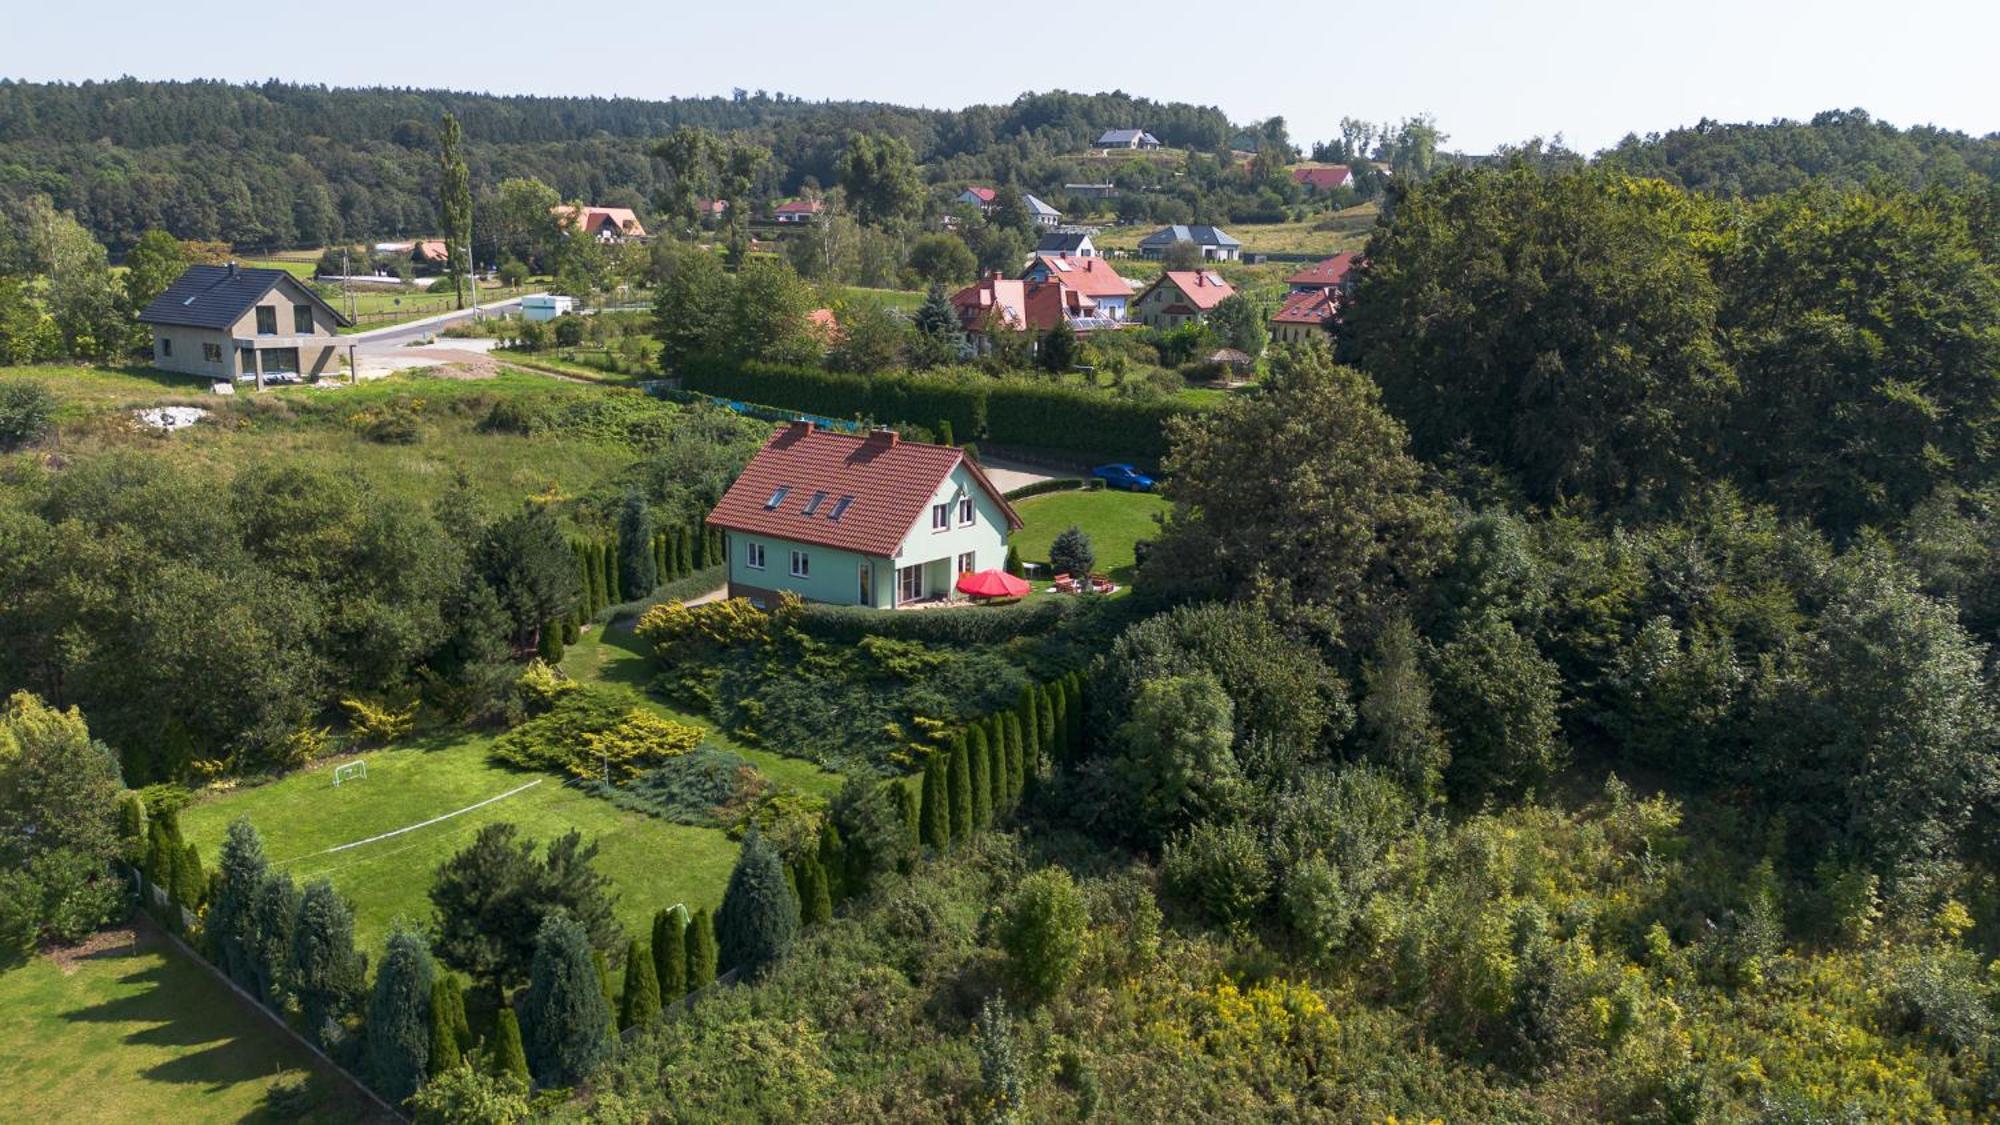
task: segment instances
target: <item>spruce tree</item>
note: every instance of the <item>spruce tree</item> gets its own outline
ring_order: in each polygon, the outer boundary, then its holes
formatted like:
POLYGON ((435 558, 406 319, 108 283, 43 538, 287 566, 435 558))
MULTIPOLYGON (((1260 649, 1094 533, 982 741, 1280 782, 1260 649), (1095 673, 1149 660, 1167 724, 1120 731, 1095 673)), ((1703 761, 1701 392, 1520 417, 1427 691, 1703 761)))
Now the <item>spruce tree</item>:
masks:
POLYGON ((257 986, 254 934, 249 929, 252 907, 269 871, 261 837, 247 817, 239 816, 229 827, 218 858, 219 884, 206 920, 206 929, 219 968, 238 986, 254 992, 257 986))
POLYGON ((681 908, 677 906, 658 911, 654 914, 651 936, 657 988, 664 1004, 676 1003, 688 993, 687 979, 686 918, 681 908))
POLYGON ((699 908, 694 913, 686 930, 688 987, 690 991, 696 991, 714 982, 717 976, 719 953, 712 917, 706 908, 699 908))
POLYGON ((420 935, 399 927, 390 937, 368 1002, 363 1066, 369 1085, 393 1105, 409 1098, 435 1070, 431 1067, 434 1015, 431 1007, 436 974, 430 951, 420 935))
POLYGON ((942 851, 952 840, 947 775, 948 757, 945 751, 934 751, 926 761, 922 779, 920 818, 920 843, 942 851))
POLYGON ((716 917, 715 932, 722 964, 748 978, 759 977, 788 953, 799 927, 799 903, 786 881, 784 865, 777 853, 753 827, 743 844, 716 917))
POLYGON ((520 1012, 527 1066, 540 1086, 566 1088, 576 1085, 600 1063, 610 1049, 611 1012, 584 928, 564 911, 555 911, 545 918, 538 929, 529 985, 520 1012))
POLYGON ((965 734, 961 734, 953 741, 947 771, 951 828, 951 837, 955 842, 968 839, 974 828, 970 761, 965 734))
POLYGON ((531 1079, 518 1018, 513 1008, 503 1004, 498 1012, 489 1062, 493 1072, 502 1075, 511 1075, 519 1079, 525 1086, 531 1079))
POLYGON ((325 877, 307 884, 300 899, 297 923, 293 930, 289 968, 291 988, 301 1004, 305 1032, 323 1048, 338 1036, 341 1022, 355 1009, 365 988, 365 964, 354 945, 352 908, 325 877))
MULTIPOLYGON (((428 1075, 434 1076, 457 1067, 463 1062, 464 1045, 461 1041, 460 1026, 465 1020, 462 995, 454 989, 454 978, 447 972, 439 972, 431 992, 428 1075)), ((373 1029, 372 1022, 369 1030, 372 1041, 373 1029)))
POLYGON ((969 782, 971 805, 971 824, 974 830, 983 829, 991 823, 993 810, 991 798, 990 753, 990 742, 983 722, 974 722, 965 733, 966 758, 969 766, 969 782))
POLYGON ((253 992, 272 1011, 284 1012, 286 998, 290 993, 290 960, 294 934, 301 908, 301 895, 288 872, 268 873, 254 898, 244 929, 246 937, 246 956, 250 957, 254 980, 253 992))
POLYGON ((651 953, 635 937, 628 946, 619 1016, 620 1028, 626 1029, 651 1023, 658 1018, 663 1005, 657 973, 651 953))

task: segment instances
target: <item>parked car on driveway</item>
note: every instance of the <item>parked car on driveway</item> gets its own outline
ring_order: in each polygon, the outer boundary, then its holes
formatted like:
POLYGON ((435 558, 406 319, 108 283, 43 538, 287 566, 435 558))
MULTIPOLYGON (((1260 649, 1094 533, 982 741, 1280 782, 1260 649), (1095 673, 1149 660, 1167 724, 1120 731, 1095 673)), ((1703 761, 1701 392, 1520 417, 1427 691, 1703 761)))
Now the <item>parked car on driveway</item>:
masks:
POLYGON ((1144 492, 1152 491, 1156 483, 1153 478, 1137 470, 1135 466, 1127 463, 1114 463, 1097 466, 1091 473, 1093 478, 1103 481, 1107 488, 1144 492))

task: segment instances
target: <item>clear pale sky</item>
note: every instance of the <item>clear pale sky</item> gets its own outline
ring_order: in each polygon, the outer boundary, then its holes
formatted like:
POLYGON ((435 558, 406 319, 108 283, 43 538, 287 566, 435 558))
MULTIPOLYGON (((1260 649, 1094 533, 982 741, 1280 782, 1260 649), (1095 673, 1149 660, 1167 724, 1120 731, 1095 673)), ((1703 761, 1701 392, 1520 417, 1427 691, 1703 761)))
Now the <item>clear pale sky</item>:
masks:
POLYGON ((508 93, 692 96, 762 88, 815 99, 859 98, 938 107, 1008 101, 1025 90, 1111 91, 1219 106, 1238 122, 1283 114, 1300 144, 1331 136, 1343 115, 1379 120, 1432 112, 1455 150, 1484 151, 1499 143, 1560 134, 1586 152, 1644 133, 1709 118, 1759 121, 1858 106, 1899 125, 1929 123, 1982 135, 2000 130, 2000 1, 1702 0, 1639 4, 1628 0, 1434 0, 1411 3, 1193 3, 1019 6, 889 0, 764 0, 760 2, 572 5, 506 0, 473 3, 257 5, 206 0, 95 0, 66 10, 29 0, 0 0, 0 75, 23 79, 210 78, 446 88, 508 93))

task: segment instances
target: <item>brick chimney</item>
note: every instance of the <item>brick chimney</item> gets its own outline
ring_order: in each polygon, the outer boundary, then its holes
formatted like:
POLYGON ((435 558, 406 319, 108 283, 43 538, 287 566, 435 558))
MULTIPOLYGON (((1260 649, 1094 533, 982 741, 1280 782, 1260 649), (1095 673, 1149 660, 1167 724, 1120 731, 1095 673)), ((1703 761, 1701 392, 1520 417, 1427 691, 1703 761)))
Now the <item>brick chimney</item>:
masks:
POLYGON ((803 437, 811 434, 815 430, 815 425, 811 420, 803 419, 797 419, 790 422, 788 427, 793 437, 803 437))
POLYGON ((869 436, 870 441, 883 443, 892 448, 900 442, 900 433, 893 428, 883 427, 872 431, 869 436))
POLYGON ((237 277, 239 272, 239 263, 235 260, 230 260, 227 264, 227 275, 231 278, 237 277))

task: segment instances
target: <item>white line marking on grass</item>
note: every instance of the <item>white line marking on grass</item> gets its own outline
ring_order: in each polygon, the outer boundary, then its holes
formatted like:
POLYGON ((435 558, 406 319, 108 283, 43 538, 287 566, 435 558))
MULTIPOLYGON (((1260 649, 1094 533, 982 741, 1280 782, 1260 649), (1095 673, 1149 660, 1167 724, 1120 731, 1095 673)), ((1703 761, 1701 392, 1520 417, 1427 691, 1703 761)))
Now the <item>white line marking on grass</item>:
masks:
POLYGON ((282 864, 343 851, 388 839, 421 829, 478 809, 517 794, 541 784, 544 779, 536 779, 503 793, 436 817, 364 839, 347 843, 277 862, 282 864))

